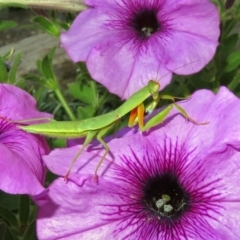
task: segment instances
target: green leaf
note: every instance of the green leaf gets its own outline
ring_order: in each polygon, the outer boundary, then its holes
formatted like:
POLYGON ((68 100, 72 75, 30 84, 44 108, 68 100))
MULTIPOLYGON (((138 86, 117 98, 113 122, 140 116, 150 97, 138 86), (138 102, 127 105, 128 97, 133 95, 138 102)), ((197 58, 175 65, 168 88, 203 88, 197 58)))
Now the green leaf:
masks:
POLYGON ((17 81, 16 76, 17 69, 21 61, 22 53, 19 53, 15 58, 13 63, 10 69, 8 77, 8 83, 12 84, 16 82, 17 81))
POLYGON ((68 24, 64 22, 58 24, 64 29, 67 30, 69 29, 69 24, 68 24))
POLYGON ((238 20, 239 19, 235 18, 236 19, 232 18, 228 20, 227 20, 224 26, 224 29, 222 31, 223 38, 226 38, 228 35, 233 29, 238 22, 238 20))
MULTIPOLYGON (((34 205, 32 206, 31 204, 30 208, 30 212, 28 221, 31 222, 35 220, 36 220, 38 209, 38 207, 34 205)), ((46 181, 45 182, 46 184, 46 181)))
POLYGON ((8 75, 6 66, 3 60, 3 59, 0 58, 0 82, 7 82, 7 79, 8 75))
POLYGON ((55 47, 50 50, 50 51, 43 59, 41 63, 41 70, 44 77, 42 78, 41 79, 41 80, 45 86, 45 87, 55 91, 56 90, 58 89, 58 83, 53 71, 53 63, 52 63, 56 48, 55 47))
POLYGON ((232 53, 227 57, 226 62, 226 64, 224 69, 223 72, 229 72, 237 68, 240 64, 240 51, 237 51, 232 53))
POLYGON ((212 82, 216 81, 216 76, 210 73, 204 72, 203 72, 201 76, 202 81, 208 82, 212 82))
POLYGON ((62 139, 58 138, 60 139, 55 139, 52 141, 54 148, 62 148, 66 147, 66 141, 68 140, 64 139, 62 139))
POLYGON ((6 208, 0 205, 0 217, 4 219, 10 224, 15 227, 18 228, 19 224, 18 225, 18 221, 15 215, 10 211, 6 208))
POLYGON ((84 85, 80 87, 78 83, 75 82, 73 83, 68 84, 69 92, 70 92, 72 96, 81 101, 88 104, 93 104, 93 100, 95 97, 95 95, 90 86, 84 85))
POLYGON ((228 88, 232 91, 236 90, 235 89, 239 84, 240 74, 240 70, 238 70, 228 86, 228 88))
POLYGON ((2 222, 1 221, 0 219, 0 240, 3 240, 5 235, 5 230, 6 232, 7 227, 6 223, 2 222))
POLYGON ((36 64, 38 70, 43 76, 42 65, 42 61, 39 59, 37 59, 36 64))
POLYGON ((94 116, 95 110, 92 106, 88 106, 84 108, 82 107, 78 107, 77 112, 78 119, 82 120, 85 119, 90 118, 94 116))
MULTIPOLYGON (((22 235, 21 230, 22 229, 17 229, 13 227, 8 227, 8 229, 12 236, 13 236, 15 237, 11 239, 13 240, 15 239, 18 240, 18 236, 19 237, 22 235)), ((9 239, 8 237, 7 240, 9 239)))
POLYGON ((28 220, 29 214, 29 210, 30 204, 29 197, 26 195, 22 195, 20 196, 19 213, 19 218, 21 225, 26 225, 26 224, 28 220))
POLYGON ((97 85, 95 81, 90 81, 90 84, 92 95, 91 99, 92 97, 92 103, 94 106, 98 105, 98 96, 97 89, 97 85))
POLYGON ((51 78, 51 79, 55 78, 54 73, 52 67, 53 63, 52 63, 56 48, 57 47, 55 47, 51 49, 47 55, 43 58, 41 66, 42 72, 45 78, 51 78))
POLYGON ((235 33, 231 35, 224 39, 223 38, 222 45, 222 51, 229 52, 233 50, 237 43, 239 38, 239 35, 236 33, 235 33))
POLYGON ((194 90, 203 88, 207 89, 211 89, 211 87, 210 83, 206 82, 207 81, 202 81, 200 74, 192 74, 194 75, 190 75, 188 78, 189 82, 194 88, 194 90))
POLYGON ((27 228, 23 236, 23 240, 37 240, 36 231, 36 222, 35 220, 31 222, 27 228))
POLYGON ((17 23, 13 21, 0 21, 0 31, 7 30, 5 29, 13 28, 17 26, 17 23))
POLYGON ((208 82, 212 82, 216 81, 216 77, 217 69, 215 63, 215 61, 211 60, 213 61, 210 61, 206 67, 199 73, 201 77, 202 81, 208 82))
POLYGON ((7 208, 12 211, 14 211, 18 208, 19 200, 19 195, 14 195, 8 194, 2 191, 0 191, 0 207, 1 205, 4 206, 6 208, 7 208))
POLYGON ((13 7, 17 8, 15 7, 22 8, 26 9, 27 7, 27 6, 22 4, 16 3, 1 3, 0 8, 1 9, 6 8, 13 7))
POLYGON ((46 18, 41 16, 37 16, 32 19, 32 21, 37 23, 48 33, 56 37, 59 37, 60 33, 61 32, 59 27, 55 24, 51 22, 47 19, 46 18))
POLYGON ((41 83, 40 77, 34 74, 26 74, 25 76, 24 74, 24 79, 30 81, 38 83, 41 83))
POLYGON ((14 48, 10 48, 12 49, 4 55, 2 56, 4 57, 2 57, 4 61, 6 61, 10 59, 13 55, 15 51, 14 48))
POLYGON ((17 236, 9 229, 11 228, 6 228, 4 234, 3 238, 1 239, 6 240, 18 240, 17 236))

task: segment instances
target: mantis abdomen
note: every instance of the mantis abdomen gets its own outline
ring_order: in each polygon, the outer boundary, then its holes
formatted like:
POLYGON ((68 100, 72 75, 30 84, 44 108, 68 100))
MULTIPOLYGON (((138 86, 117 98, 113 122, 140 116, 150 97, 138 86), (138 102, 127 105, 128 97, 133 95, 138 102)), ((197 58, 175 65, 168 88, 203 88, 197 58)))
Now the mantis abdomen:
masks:
POLYGON ((17 127, 28 132, 56 138, 77 138, 81 137, 86 136, 88 131, 83 131, 79 130, 80 121, 69 121, 59 122, 55 121, 57 122, 51 122, 36 124, 25 126, 19 126, 17 127))

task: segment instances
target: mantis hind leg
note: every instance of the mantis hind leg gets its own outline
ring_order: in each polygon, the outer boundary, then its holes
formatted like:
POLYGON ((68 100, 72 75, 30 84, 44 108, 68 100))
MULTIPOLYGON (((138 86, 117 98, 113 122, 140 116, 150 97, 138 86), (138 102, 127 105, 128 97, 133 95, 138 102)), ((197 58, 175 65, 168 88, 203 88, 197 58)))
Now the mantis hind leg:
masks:
POLYGON ((102 144, 105 149, 105 152, 98 163, 96 168, 95 171, 94 176, 95 174, 95 178, 97 181, 98 177, 97 173, 105 158, 109 151, 109 148, 107 144, 102 138, 103 137, 98 136, 100 137, 97 137, 97 140, 102 144))
POLYGON ((65 176, 64 177, 64 181, 66 181, 71 171, 74 164, 78 158, 87 146, 93 139, 96 135, 97 134, 96 131, 91 131, 93 132, 88 132, 84 142, 81 148, 78 152, 74 157, 71 162, 68 170, 65 176))
POLYGON ((66 181, 71 171, 74 164, 78 158, 84 150, 90 143, 95 137, 96 137, 98 141, 102 144, 106 151, 105 152, 97 166, 95 172, 95 178, 97 181, 98 177, 97 172, 105 158, 109 151, 109 148, 105 141, 102 138, 115 123, 114 121, 114 123, 100 130, 96 130, 94 131, 88 132, 84 142, 81 148, 75 156, 71 162, 71 163, 66 175, 64 176, 64 180, 66 181))
POLYGON ((97 173, 104 160, 106 156, 109 152, 110 150, 107 144, 103 139, 102 137, 110 130, 115 123, 112 124, 108 126, 109 127, 104 128, 100 131, 99 132, 97 135, 97 139, 102 145, 105 149, 105 152, 101 158, 95 170, 95 178, 97 181, 98 177, 97 173))

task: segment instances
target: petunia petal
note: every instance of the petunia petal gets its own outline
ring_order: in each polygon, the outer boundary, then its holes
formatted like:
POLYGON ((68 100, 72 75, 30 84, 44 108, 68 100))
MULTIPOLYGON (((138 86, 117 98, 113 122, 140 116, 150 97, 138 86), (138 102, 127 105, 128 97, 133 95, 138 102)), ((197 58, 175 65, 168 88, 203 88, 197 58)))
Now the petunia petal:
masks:
POLYGON ((11 194, 28 194, 33 196, 41 193, 45 190, 41 183, 43 182, 44 173, 44 169, 38 156, 33 154, 33 152, 25 153, 24 158, 20 155, 11 151, 5 146, 2 143, 0 146, 1 152, 4 157, 1 157, 0 166, 1 170, 0 181, 0 189, 11 194), (31 166, 25 160, 25 158, 33 161, 31 166))
POLYGON ((1 108, 0 111, 0 117, 4 117, 11 120, 18 120, 34 118, 52 118, 52 115, 48 113, 39 112, 36 108, 36 101, 33 97, 23 90, 15 86, 7 84, 0 84, 0 96, 1 94, 0 103, 1 108), (8 99, 8 101, 5 100, 8 99))
MULTIPOLYGON (((98 181, 93 177, 97 165, 104 153, 102 146, 94 141, 80 156, 74 165, 67 183, 61 178, 57 179, 50 187, 50 200, 45 206, 40 208, 37 222, 39 239, 54 239, 59 236, 67 239, 104 239, 108 238, 117 239, 163 239, 169 236, 181 239, 227 239, 234 240, 240 238, 238 206, 240 201, 240 189, 238 185, 240 178, 238 171, 240 163, 239 159, 240 155, 239 149, 240 141, 238 124, 240 103, 239 99, 226 88, 222 86, 216 95, 207 90, 199 90, 189 99, 178 103, 191 117, 200 122, 209 121, 207 125, 197 125, 187 121, 175 110, 160 124, 145 133, 138 132, 134 129, 125 135, 125 129, 120 136, 107 142, 110 150, 98 173, 98 181), (151 214, 141 207, 143 203, 148 206, 142 198, 144 181, 152 176, 160 176, 166 172, 172 174, 190 198, 186 202, 188 207, 178 220, 174 219, 172 225, 161 220, 162 215, 151 214)), ((79 150, 81 146, 75 146, 70 148, 55 150, 43 158, 49 169, 60 176, 64 176, 73 158, 79 150)))
POLYGON ((168 18, 171 28, 172 29, 177 31, 186 32, 190 34, 196 35, 200 37, 206 38, 210 40, 213 39, 217 40, 216 37, 220 35, 219 23, 220 21, 218 12, 216 6, 212 4, 207 0, 201 1, 182 1, 174 0, 172 2, 167 0, 163 7, 162 11, 168 14, 168 18))
POLYGON ((109 186, 116 187, 114 184, 110 183, 102 182, 99 187, 96 182, 91 179, 86 179, 81 188, 70 181, 66 184, 62 179, 59 178, 52 183, 49 195, 50 201, 41 208, 38 214, 37 229, 38 235, 38 239, 54 239, 58 238, 71 239, 105 239, 106 236, 111 236, 115 226, 114 223, 107 221, 102 218, 101 212, 104 211, 104 206, 116 201, 116 196, 113 195, 109 197, 106 193, 104 186, 106 185, 108 190, 109 186), (64 205, 64 208, 60 207, 64 205))
POLYGON ((75 62, 82 61, 86 61, 87 58, 91 49, 97 46, 105 43, 111 36, 111 31, 106 31, 106 27, 104 26, 104 22, 109 20, 109 16, 101 12, 97 9, 90 9, 85 11, 78 15, 68 32, 61 34, 61 45, 67 52, 71 59, 75 62), (82 26, 81 28, 78 26, 82 26))
POLYGON ((128 98, 130 96, 138 90, 146 86, 149 80, 154 80, 160 82, 162 89, 171 81, 172 73, 165 68, 164 59, 164 49, 162 52, 159 44, 158 49, 153 50, 153 48, 149 47, 145 49, 143 47, 142 51, 135 56, 136 53, 131 50, 131 42, 126 43, 122 42, 112 43, 111 49, 107 44, 97 48, 93 49, 87 61, 87 65, 89 70, 93 73, 92 77, 101 83, 103 83, 109 90, 111 92, 119 96, 124 99, 128 98), (120 66, 125 71, 119 71, 120 66), (111 57, 111 61, 109 64, 108 61, 109 57, 111 57), (108 62, 109 68, 104 67, 108 62), (119 74, 116 77, 116 72, 119 74), (97 60, 97 63, 94 62, 97 60))
POLYGON ((193 205, 201 202, 202 211, 199 211, 196 215, 194 225, 198 221, 200 222, 203 217, 201 213, 204 209, 206 221, 212 226, 211 232, 218 239, 238 239, 240 236, 239 225, 235 224, 240 215, 234 213, 238 212, 240 199, 239 194, 240 190, 238 186, 239 179, 239 175, 236 169, 240 169, 240 163, 239 161, 240 153, 231 147, 226 145, 224 150, 220 152, 203 153, 188 164, 186 169, 179 176, 181 182, 183 182, 188 192, 198 192, 198 196, 194 200, 193 205), (197 221, 197 214, 199 219, 197 221), (225 238, 221 237, 225 236, 225 238))
MULTIPOLYGON (((74 61, 86 61, 90 73, 93 78, 108 88, 110 92, 118 95, 122 98, 126 99, 141 88, 151 79, 159 75, 160 77, 169 72, 174 72, 180 74, 189 74, 194 73, 200 70, 210 61, 214 54, 218 45, 219 29, 219 16, 216 7, 209 0, 179 1, 174 0, 162 1, 154 1, 150 0, 140 1, 128 1, 124 0, 110 1, 86 0, 85 3, 93 7, 79 14, 68 32, 62 34, 61 41, 63 46, 74 61), (141 36, 141 29, 136 29, 131 25, 134 18, 149 10, 156 11, 156 16, 160 25, 159 29, 144 40, 141 36), (156 44, 152 44, 153 38, 156 38, 156 44)), ((159 80, 163 88, 170 82, 171 74, 159 80)))
POLYGON ((111 38, 114 41, 109 41, 97 48, 93 48, 87 60, 87 66, 89 70, 92 74, 93 79, 97 80, 109 89, 109 91, 122 97, 123 97, 127 87, 132 70, 132 66, 135 60, 135 52, 130 51, 131 46, 131 42, 115 41, 111 38), (124 69, 124 71, 119 71, 119 66, 121 66, 121 69, 124 69), (112 60, 109 63, 109 58, 112 60), (107 68, 105 67, 107 64, 107 68))
POLYGON ((0 92, 1 96, 0 103, 1 107, 0 114, 0 146, 2 154, 0 160, 1 170, 0 189, 8 193, 15 194, 28 194, 32 197, 34 201, 38 201, 42 203, 45 201, 46 190, 42 185, 44 181, 46 168, 41 158, 42 155, 49 153, 49 148, 44 138, 39 136, 35 136, 24 132, 17 128, 17 121, 24 119, 35 118, 52 118, 51 114, 38 112, 36 108, 36 100, 26 92, 19 88, 8 84, 0 84, 0 92))
MULTIPOLYGON (((39 239, 53 239, 57 236, 72 239, 87 239, 91 236, 101 239, 108 237, 115 238, 119 236, 123 238, 127 236, 131 239, 144 239, 150 231, 148 228, 141 229, 142 224, 151 225, 150 218, 141 223, 142 219, 139 215, 134 219, 130 218, 132 211, 132 207, 128 204, 125 209, 126 202, 121 202, 130 192, 134 200, 134 192, 131 191, 134 182, 130 183, 122 176, 120 181, 113 163, 107 170, 107 174, 100 178, 98 183, 90 176, 82 174, 78 177, 82 179, 80 184, 76 184, 70 181, 66 184, 61 177, 53 183, 50 188, 50 197, 51 201, 41 208, 38 215, 38 235, 39 239), (124 188, 129 184, 129 189, 124 188), (121 209, 118 214, 117 208, 121 209)), ((171 231, 172 234, 193 239, 221 239, 221 237, 234 240, 240 236, 236 222, 238 215, 234 214, 234 208, 240 200, 238 192, 235 192, 234 185, 226 183, 226 178, 237 185, 240 174, 236 174, 235 169, 239 167, 239 152, 231 148, 226 149, 225 153, 216 153, 208 154, 203 151, 203 156, 199 156, 192 161, 186 162, 182 165, 176 166, 182 170, 179 175, 179 179, 190 192, 198 191, 202 189, 202 194, 198 194, 197 202, 192 203, 200 206, 199 212, 187 213, 182 223, 175 229, 171 231), (226 213, 226 209, 231 210, 226 213)), ((129 174, 133 165, 141 171, 143 166, 148 163, 143 161, 147 154, 151 162, 153 155, 151 149, 153 144, 144 138, 138 137, 138 143, 134 142, 134 154, 131 150, 131 147, 125 147, 132 142, 131 138, 126 138, 127 143, 120 144, 124 141, 116 141, 114 152, 120 155, 124 155, 133 160, 137 158, 140 162, 131 164, 131 166, 125 166, 124 175, 129 174)), ((165 231, 157 231, 159 237, 163 238, 165 235, 165 231)), ((158 138, 156 142, 162 142, 158 138)), ((83 159, 88 156, 84 154, 83 159)))
MULTIPOLYGON (((185 120, 183 116, 180 115, 179 111, 173 110, 168 119, 172 121, 167 120, 162 124, 160 124, 153 129, 159 129, 161 136, 169 136, 173 139, 179 138, 179 135, 184 140, 190 143, 192 147, 199 147, 204 148, 204 146, 213 146, 215 145, 219 147, 223 144, 233 144, 236 148, 240 139, 237 128, 238 124, 239 114, 238 110, 240 106, 239 99, 225 87, 221 87, 218 94, 214 95, 211 91, 205 90, 200 90, 194 93, 189 100, 182 101, 179 105, 186 110, 187 114, 196 121, 200 123, 209 122, 207 125, 197 125, 185 120)), ((154 132, 152 136, 154 137, 154 132)))
POLYGON ((185 75, 196 72, 202 69, 210 60, 214 56, 216 49, 217 42, 204 37, 192 34, 187 32, 183 32, 172 30, 171 32, 171 36, 167 38, 168 44, 166 47, 166 51, 169 61, 166 65, 167 69, 176 73, 185 75))

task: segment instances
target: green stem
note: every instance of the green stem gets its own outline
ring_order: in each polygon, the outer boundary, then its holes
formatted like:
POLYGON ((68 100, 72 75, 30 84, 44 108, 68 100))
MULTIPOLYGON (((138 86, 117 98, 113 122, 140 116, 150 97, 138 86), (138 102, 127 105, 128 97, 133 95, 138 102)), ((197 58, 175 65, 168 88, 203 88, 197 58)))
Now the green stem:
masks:
POLYGON ((74 120, 75 122, 76 118, 71 110, 68 105, 64 97, 59 89, 58 89, 54 90, 54 91, 62 105, 69 117, 73 122, 74 120))
POLYGON ((14 6, 15 4, 18 5, 24 5, 33 8, 47 9, 54 10, 60 10, 67 11, 78 12, 84 10, 88 8, 83 2, 83 0, 0 0, 0 7, 1 5, 5 5, 14 6))
POLYGON ((215 5, 219 6, 220 13, 223 13, 225 9, 225 2, 222 0, 215 0, 217 1, 213 1, 215 5))
POLYGON ((219 79, 215 77, 215 79, 212 83, 212 91, 215 93, 217 93, 219 89, 220 85, 218 80, 216 79, 219 79))
POLYGON ((93 91, 94 97, 93 96, 94 99, 92 100, 95 110, 98 106, 98 102, 97 91, 96 82, 94 81, 90 81, 90 86, 92 93, 93 91))
POLYGON ((28 196, 26 195, 20 195, 19 208, 19 217, 21 225, 26 225, 28 221, 30 212, 30 201, 28 196))
POLYGON ((228 86, 228 88, 232 91, 236 88, 240 81, 240 71, 239 69, 231 82, 228 86))

